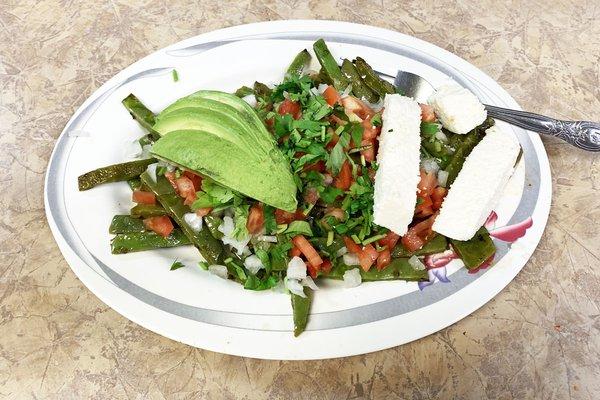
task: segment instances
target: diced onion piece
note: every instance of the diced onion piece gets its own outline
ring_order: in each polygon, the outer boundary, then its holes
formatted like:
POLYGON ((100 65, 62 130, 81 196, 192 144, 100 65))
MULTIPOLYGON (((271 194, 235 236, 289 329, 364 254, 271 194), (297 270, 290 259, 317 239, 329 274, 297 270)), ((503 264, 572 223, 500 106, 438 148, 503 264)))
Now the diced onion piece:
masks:
POLYGON ((224 216, 223 221, 220 226, 219 224, 218 230, 226 236, 230 236, 233 231, 235 227, 233 219, 229 216, 224 216))
POLYGON ((153 182, 155 182, 157 181, 157 177, 156 173, 157 165, 156 163, 148 165, 148 166, 146 171, 153 182))
POLYGON ((435 133, 434 137, 444 143, 446 143, 448 142, 448 138, 445 133, 441 130, 439 130, 435 133))
POLYGON ((249 242, 251 237, 249 236, 241 240, 238 240, 228 236, 224 236, 222 239, 222 242, 227 245, 229 245, 236 249, 237 256, 238 255, 248 254, 248 250, 247 246, 249 242))
POLYGON ((208 267, 208 271, 213 274, 221 278, 226 279, 228 274, 227 267, 223 265, 211 265, 208 267))
POLYGON ((307 268, 305 263, 300 257, 296 256, 289 261, 286 274, 287 278, 300 280, 305 278, 307 275, 307 268))
POLYGON ((249 255, 244 261, 244 265, 249 272, 254 275, 261 269, 265 267, 264 266, 261 261, 260 258, 255 255, 249 255))
POLYGON ((141 145, 140 144, 138 139, 135 140, 126 144, 124 148, 125 156, 127 158, 138 158, 142 155, 143 151, 143 149, 141 145))
POLYGON ((433 159, 423 159, 421 162, 421 168, 423 168, 424 169, 426 173, 434 172, 434 173, 438 171, 439 170, 439 166, 435 160, 433 159))
POLYGON ((343 255, 343 260, 345 264, 350 266, 355 265, 360 265, 360 261, 357 255, 355 254, 348 253, 343 255))
POLYGON ((340 98, 348 97, 352 90, 352 84, 349 84, 340 94, 340 98))
POLYGON ((158 166, 166 168, 168 172, 174 172, 175 170, 175 166, 169 163, 162 160, 159 160, 158 162, 158 166))
POLYGON ((301 297, 306 297, 305 293, 304 292, 303 287, 299 280, 295 279, 286 278, 285 281, 285 287, 292 293, 297 295, 301 297))
POLYGON ((348 253, 348 250, 345 246, 341 248, 336 252, 336 255, 337 257, 342 256, 348 253))
POLYGON ((348 270, 344 272, 343 276, 344 286, 347 288, 351 288, 359 286, 362 282, 362 279, 359 268, 353 268, 355 269, 348 270))
POLYGON ((257 103, 256 98, 253 93, 249 95, 245 96, 242 99, 252 107, 254 108, 255 107, 257 103))
POLYGON ((319 94, 323 94, 325 91, 329 86, 329 85, 321 83, 317 88, 317 90, 319 94))
POLYGON ((200 217, 195 213, 187 213, 185 214, 184 215, 184 220, 189 227, 195 232, 200 232, 202 229, 203 222, 202 217, 200 217))
POLYGON ((449 174, 448 172, 443 170, 439 170, 437 174, 437 177, 439 186, 444 187, 446 187, 449 174))
POLYGON ((304 286, 308 287, 313 290, 317 290, 319 289, 317 285, 315 283, 313 279, 309 276, 307 276, 301 280, 301 284, 304 286))
POLYGON ((419 270, 423 270, 426 268, 425 266, 417 256, 413 255, 413 256, 409 258, 408 262, 414 269, 419 270))
POLYGON ((260 235, 256 237, 256 239, 257 241, 275 243, 279 242, 278 241, 276 236, 266 235, 260 235))

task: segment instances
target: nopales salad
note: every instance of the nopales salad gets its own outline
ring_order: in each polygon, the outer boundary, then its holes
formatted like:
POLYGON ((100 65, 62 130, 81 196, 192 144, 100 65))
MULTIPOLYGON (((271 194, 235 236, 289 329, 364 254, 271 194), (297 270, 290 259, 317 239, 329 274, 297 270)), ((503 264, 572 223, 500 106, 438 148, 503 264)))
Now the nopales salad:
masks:
MULTIPOLYGON (((271 86, 257 82, 231 93, 201 90, 176 101, 156 115, 131 93, 122 104, 147 132, 136 145, 138 159, 97 169, 79 177, 79 190, 86 190, 106 182, 126 181, 132 190, 133 207, 128 215, 115 215, 110 225, 112 253, 116 254, 187 245, 196 246, 203 259, 198 266, 220 277, 235 280, 249 290, 277 289, 291 293, 295 336, 306 328, 313 293, 317 291, 319 279, 342 279, 348 288, 365 281, 400 280, 419 282, 421 289, 434 281, 448 281, 438 268, 459 257, 467 269, 475 271, 490 264, 496 250, 488 231, 490 213, 520 154, 518 142, 495 127, 477 98, 467 90, 452 84, 440 88, 427 104, 420 104, 396 91, 395 86, 380 78, 366 61, 359 57, 338 63, 323 40, 316 41, 312 50, 302 50, 292 61, 281 82, 271 86), (320 64, 318 71, 308 69, 314 56, 320 64)), ((183 266, 176 261, 171 269, 183 266)))

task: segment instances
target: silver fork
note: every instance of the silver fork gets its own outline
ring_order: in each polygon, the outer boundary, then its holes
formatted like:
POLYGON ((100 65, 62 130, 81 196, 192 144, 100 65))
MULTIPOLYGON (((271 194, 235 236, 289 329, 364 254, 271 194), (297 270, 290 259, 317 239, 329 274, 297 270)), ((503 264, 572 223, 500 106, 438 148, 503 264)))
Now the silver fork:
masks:
MULTIPOLYGON (((484 104, 489 116, 522 128, 542 134, 557 137, 576 147, 584 150, 596 152, 600 151, 600 124, 588 121, 569 121, 559 120, 533 113, 503 108, 484 104)), ((395 79, 394 83, 406 96, 411 97, 420 102, 425 103, 429 97, 436 90, 429 82, 420 76, 406 71, 399 71, 395 79)))

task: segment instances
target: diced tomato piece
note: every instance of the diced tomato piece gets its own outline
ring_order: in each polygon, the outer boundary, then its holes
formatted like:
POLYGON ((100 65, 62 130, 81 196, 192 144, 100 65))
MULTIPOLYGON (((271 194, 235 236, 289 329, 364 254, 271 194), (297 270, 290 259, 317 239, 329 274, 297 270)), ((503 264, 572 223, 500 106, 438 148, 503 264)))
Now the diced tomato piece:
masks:
POLYGON ((428 195, 424 197, 418 196, 418 200, 421 201, 417 205, 415 209, 415 215, 419 217, 425 217, 429 216, 433 214, 433 202, 431 198, 432 197, 428 195))
POLYGON ((328 86, 323 93, 323 97, 324 97, 326 102, 331 106, 333 106, 340 101, 340 95, 336 89, 332 86, 328 86))
POLYGON ((184 203, 185 205, 189 205, 193 203, 196 199, 196 192, 194 188, 194 185, 191 179, 185 176, 181 176, 180 178, 177 178, 175 182, 177 186, 177 191, 181 197, 185 198, 184 203))
POLYGON ((278 224, 288 224, 293 221, 298 220, 303 220, 305 217, 301 210, 297 209, 294 213, 285 211, 280 209, 276 209, 274 213, 276 222, 278 224))
POLYGON ((379 240, 379 244, 382 246, 386 246, 390 251, 395 247, 397 243, 400 239, 400 236, 395 233, 391 231, 387 233, 385 238, 379 240))
POLYGON ((152 205, 156 204, 156 199, 155 194, 151 192, 135 190, 132 194, 132 201, 139 204, 148 204, 152 205))
POLYGON ((298 248, 299 248, 302 253, 306 258, 309 264, 318 269, 323 262, 323 261, 319 254, 308 240, 301 235, 296 235, 292 240, 293 244, 298 248))
POLYGON ((335 124, 333 125, 342 126, 347 124, 347 121, 343 120, 337 116, 335 115, 330 115, 329 118, 330 122, 332 122, 335 124))
POLYGON ((373 139, 363 139, 361 142, 361 146, 369 146, 369 147, 361 151, 361 155, 364 157, 366 162, 371 162, 375 161, 375 140, 373 139))
POLYGON ((420 104, 421 110, 421 116, 422 122, 434 122, 436 121, 436 117, 434 111, 432 107, 426 104, 420 104))
POLYGON ((202 177, 194 173, 189 171, 185 171, 182 175, 188 178, 192 181, 194 188, 195 191, 199 191, 201 189, 202 177))
POLYGON ((319 160, 313 163, 307 164, 303 167, 303 171, 309 171, 324 172, 325 170, 325 161, 321 160, 319 160))
POLYGON ((306 265, 307 267, 307 271, 311 278, 316 279, 318 275, 319 269, 320 268, 314 267, 311 263, 307 263, 306 265))
POLYGON ((373 117, 375 113, 373 109, 366 105, 365 103, 353 96, 348 96, 340 100, 345 109, 347 113, 353 113, 357 115, 360 119, 364 120, 373 117))
POLYGON ((175 172, 165 172, 164 176, 167 178, 173 188, 177 191, 178 189, 176 182, 176 177, 175 172))
POLYGON ((294 119, 300 119, 302 113, 301 112, 301 105, 297 102, 287 99, 285 99, 280 105, 278 109, 278 112, 280 115, 291 114, 294 119))
POLYGON ((257 203, 253 205, 250 209, 246 227, 250 234, 257 234, 262 230, 264 223, 264 214, 262 205, 257 203))
POLYGON ((290 248, 290 254, 289 252, 290 257, 298 257, 302 255, 302 253, 299 248, 294 246, 291 250, 290 248))
POLYGON ((329 150, 329 151, 333 149, 339 140, 339 135, 333 131, 331 139, 328 143, 327 142, 326 149, 329 150))
POLYGON ((420 172, 420 181, 418 184, 418 194, 424 197, 432 194, 434 189, 437 185, 437 180, 435 172, 424 173, 426 172, 422 170, 420 172))
POLYGON ((323 263, 321 266, 321 270, 325 273, 329 273, 331 270, 333 265, 332 264, 330 260, 324 258, 323 263))
POLYGON ((172 222, 168 216, 159 216, 155 217, 152 217, 144 219, 143 223, 146 228, 147 229, 152 231, 163 237, 168 237, 171 233, 173 231, 174 227, 172 222))
POLYGON ((444 199, 448 192, 446 188, 440 187, 436 187, 433 192, 432 196, 433 208, 436 210, 440 209, 444 199))
POLYGON ((371 118, 369 118, 362 121, 363 131, 363 139, 374 139, 379 135, 381 131, 381 127, 376 127, 372 125, 371 118))
POLYGON ((345 245, 347 249, 350 253, 357 254, 361 253, 362 251, 361 247, 357 244, 350 237, 344 236, 343 235, 343 239, 345 243, 345 245))
POLYGON ((364 246, 361 251, 357 254, 361 267, 364 271, 368 271, 377 259, 379 255, 375 248, 371 244, 367 244, 369 245, 364 246))
POLYGON ((391 263, 391 253, 390 249, 385 249, 378 253, 380 254, 378 255, 376 266, 377 270, 381 271, 391 263))
POLYGON ((320 197, 319 193, 316 188, 312 187, 308 187, 310 188, 307 188, 304 194, 304 199, 306 203, 312 204, 316 204, 320 197))
POLYGON ((437 215, 437 213, 427 219, 420 222, 413 226, 409 228, 408 232, 402 237, 401 241, 403 245, 407 250, 411 251, 415 251, 419 249, 426 243, 434 236, 432 229, 433 224, 437 215))
POLYGON ((337 188, 345 191, 349 189, 352 183, 352 171, 350 163, 346 160, 345 160, 338 175, 334 180, 334 186, 337 188))
POLYGON ((196 210, 195 212, 197 216, 202 217, 203 217, 209 214, 213 209, 212 207, 208 207, 204 208, 201 208, 196 210))

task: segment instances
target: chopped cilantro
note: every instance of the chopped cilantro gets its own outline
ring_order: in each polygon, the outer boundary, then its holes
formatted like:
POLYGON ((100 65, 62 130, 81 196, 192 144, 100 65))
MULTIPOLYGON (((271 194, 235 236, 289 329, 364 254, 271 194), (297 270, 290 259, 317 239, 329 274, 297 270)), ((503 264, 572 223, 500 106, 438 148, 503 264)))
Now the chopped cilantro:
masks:
POLYGON ((178 269, 181 268, 185 267, 185 265, 179 261, 177 260, 175 260, 172 264, 170 268, 170 271, 173 271, 178 269))

